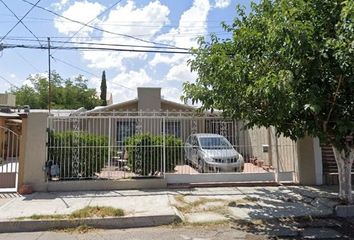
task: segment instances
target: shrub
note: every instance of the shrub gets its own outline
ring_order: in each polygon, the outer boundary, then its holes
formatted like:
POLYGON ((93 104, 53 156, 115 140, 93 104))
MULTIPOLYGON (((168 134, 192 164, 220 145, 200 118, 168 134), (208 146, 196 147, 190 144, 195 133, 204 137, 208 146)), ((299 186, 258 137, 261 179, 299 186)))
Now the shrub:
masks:
MULTIPOLYGON (((149 134, 138 134, 131 137, 127 138, 125 142, 126 150, 128 154, 128 164, 134 173, 146 176, 151 175, 156 175, 164 171, 163 160, 163 150, 164 140, 163 136, 156 136, 149 134)), ((180 160, 182 156, 182 140, 172 135, 166 135, 165 140, 166 172, 174 171, 175 167, 180 160)))
POLYGON ((60 178, 94 178, 96 172, 100 172, 103 167, 108 156, 108 138, 105 136, 94 135, 86 133, 64 132, 59 133, 49 133, 48 152, 48 165, 57 164, 59 165, 59 174, 60 178), (79 162, 73 162, 77 158, 79 162))

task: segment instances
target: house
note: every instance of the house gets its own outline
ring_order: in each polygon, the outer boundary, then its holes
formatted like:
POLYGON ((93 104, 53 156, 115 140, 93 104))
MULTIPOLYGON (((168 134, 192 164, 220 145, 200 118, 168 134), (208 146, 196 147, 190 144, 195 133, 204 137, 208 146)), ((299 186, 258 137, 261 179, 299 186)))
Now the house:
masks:
MULTIPOLYGON (((73 118, 80 115, 79 124, 75 127, 81 131, 97 135, 111 136, 110 143, 118 150, 123 150, 126 139, 138 133, 150 133, 154 135, 172 135, 179 138, 184 142, 193 133, 213 133, 222 135, 227 138, 232 145, 245 157, 247 161, 252 158, 257 158, 263 161, 264 165, 273 166, 277 165, 277 157, 288 161, 282 165, 283 171, 294 170, 293 160, 296 154, 293 149, 290 149, 293 145, 289 139, 283 138, 278 138, 278 144, 283 146, 287 145, 288 149, 282 149, 277 152, 277 149, 273 147, 275 139, 274 134, 274 129, 261 128, 252 130, 245 130, 243 122, 230 119, 226 119, 222 117, 220 112, 197 112, 196 107, 167 100, 161 96, 161 88, 149 88, 143 87, 137 89, 137 98, 106 106, 101 106, 89 111, 82 111, 77 114, 72 115, 73 118)), ((57 126, 53 126, 54 129, 61 129, 67 124, 56 121, 57 126)))
MULTIPOLYGON (((118 143, 121 143, 128 137, 136 133, 138 119, 142 120, 143 132, 149 132, 156 135, 160 134, 164 131, 168 135, 172 135, 180 137, 184 140, 193 132, 208 132, 221 134, 227 137, 231 143, 236 144, 236 135, 233 134, 238 126, 235 121, 230 120, 226 122, 218 113, 213 114, 205 112, 197 114, 196 107, 185 104, 175 102, 164 99, 161 95, 161 88, 152 88, 142 87, 137 89, 137 98, 130 100, 106 106, 101 106, 85 112, 80 112, 81 116, 119 116, 123 117, 117 121, 117 124, 112 126, 113 131, 117 134, 115 138, 118 143), (166 119, 162 126, 162 117, 166 119), (187 121, 192 119, 194 115, 193 121, 187 121)), ((87 126, 100 125, 99 123, 93 124, 87 121, 87 126)), ((103 124, 102 120, 100 126, 109 124, 106 119, 103 124)), ((104 131, 104 128, 97 131, 100 132, 104 131)), ((99 120, 92 120, 97 122, 99 120)))

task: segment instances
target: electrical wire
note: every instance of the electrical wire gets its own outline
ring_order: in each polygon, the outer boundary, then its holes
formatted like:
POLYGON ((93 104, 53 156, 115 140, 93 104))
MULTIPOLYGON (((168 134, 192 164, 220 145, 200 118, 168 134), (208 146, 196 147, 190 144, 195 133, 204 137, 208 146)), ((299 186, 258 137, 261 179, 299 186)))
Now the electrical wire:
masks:
POLYGON ((19 87, 17 86, 16 85, 12 83, 8 80, 2 76, 0 74, 0 78, 7 82, 9 85, 10 83, 10 86, 17 88, 19 87))
MULTIPOLYGON (((153 53, 179 54, 193 54, 189 51, 183 51, 163 50, 158 50, 140 49, 136 49, 118 48, 98 47, 78 47, 80 46, 68 47, 52 46, 49 48, 53 49, 68 50, 79 50, 106 51, 111 51, 132 52, 153 53)), ((44 46, 24 45, 3 44, 2 47, 4 49, 18 48, 31 49, 48 49, 48 46, 44 46)))
POLYGON ((86 23, 80 28, 72 35, 71 35, 67 41, 62 44, 62 46, 63 46, 77 35, 80 31, 91 23, 99 17, 101 16, 110 10, 121 2, 123 0, 120 0, 116 2, 99 14, 86 23))
MULTIPOLYGON (((0 40, 1 43, 16 27, 20 22, 22 22, 23 19, 36 7, 37 7, 38 3, 42 0, 38 0, 35 4, 31 3, 32 6, 20 20, 4 35, 6 36, 3 36, 0 40)), ((6 5, 2 0, 0 1, 5 5, 6 5)))
MULTIPOLYGON (((176 38, 179 37, 189 37, 191 38, 200 36, 205 34, 205 32, 182 32, 184 33, 172 34, 168 34, 168 36, 176 38)), ((231 36, 232 34, 225 31, 219 31, 217 32, 211 32, 211 33, 220 37, 222 35, 229 35, 231 36)), ((83 37, 75 37, 75 39, 101 39, 102 37, 103 36, 99 36, 95 35, 97 36, 83 37)), ((52 36, 49 38, 54 39, 66 39, 70 37, 58 36, 52 36)), ((103 38, 108 39, 113 39, 120 38, 122 37, 112 36, 106 36, 103 38)), ((9 39, 26 39, 26 37, 16 36, 11 38, 6 38, 9 39)), ((139 35, 134 35, 135 37, 148 36, 150 35, 148 34, 137 34, 139 35)), ((181 49, 185 48, 189 48, 187 47, 174 47, 172 46, 171 48, 181 49)), ((40 36, 39 39, 47 39, 47 35, 46 37, 42 36, 40 36)))
POLYGON ((98 75, 85 70, 74 65, 58 58, 51 55, 51 58, 55 61, 61 62, 62 63, 66 65, 81 71, 82 72, 84 72, 95 77, 101 77, 99 76, 98 75))
MULTIPOLYGON (((83 72, 98 78, 101 76, 98 76, 98 75, 91 72, 85 70, 72 64, 65 61, 56 57, 51 56, 51 58, 55 61, 61 62, 61 63, 66 65, 83 72)), ((125 88, 129 90, 135 91, 135 90, 129 87, 125 86, 122 84, 112 82, 108 82, 111 84, 118 85, 125 88)))
POLYGON ((36 38, 40 45, 41 45, 40 40, 38 38, 26 25, 15 13, 16 12, 13 12, 3 0, 0 0, 3 4, 16 18, 32 35, 36 38))
MULTIPOLYGON (((39 6, 36 5, 35 7, 51 13, 59 17, 78 24, 83 25, 92 29, 102 32, 110 34, 128 38, 143 42, 152 44, 157 45, 173 47, 177 47, 169 44, 161 43, 160 43, 143 39, 141 38, 135 37, 131 35, 126 34, 122 34, 110 31, 97 27, 90 25, 85 25, 85 23, 66 17, 59 14, 53 11, 43 7, 39 6)), ((21 0, 33 6, 34 6, 34 4, 26 0, 21 0)))
MULTIPOLYGON (((87 42, 69 41, 65 41, 51 40, 51 43, 68 43, 82 45, 88 45, 107 46, 111 46, 130 47, 144 48, 161 49, 171 49, 184 50, 188 51, 190 49, 186 48, 181 48, 169 47, 155 46, 141 45, 123 44, 102 43, 91 42, 87 42)), ((21 41, 25 41, 32 42, 37 40, 31 39, 20 39, 12 38, 10 40, 21 41)), ((40 40, 44 42, 46 40, 40 40)))

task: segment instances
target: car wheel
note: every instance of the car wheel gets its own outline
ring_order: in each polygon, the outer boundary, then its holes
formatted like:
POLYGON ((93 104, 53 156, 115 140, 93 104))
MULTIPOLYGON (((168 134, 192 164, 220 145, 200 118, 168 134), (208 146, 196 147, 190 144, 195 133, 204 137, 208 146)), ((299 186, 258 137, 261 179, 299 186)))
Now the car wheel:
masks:
POLYGON ((200 159, 198 159, 198 172, 200 173, 204 173, 204 169, 205 171, 204 166, 204 161, 200 159))

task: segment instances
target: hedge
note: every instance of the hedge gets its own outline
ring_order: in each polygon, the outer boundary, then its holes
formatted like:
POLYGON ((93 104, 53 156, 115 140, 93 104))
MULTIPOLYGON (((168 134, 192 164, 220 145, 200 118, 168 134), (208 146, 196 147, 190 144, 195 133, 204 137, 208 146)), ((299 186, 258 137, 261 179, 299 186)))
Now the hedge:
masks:
MULTIPOLYGON (((164 141, 163 136, 158 135, 146 134, 138 134, 125 139, 125 147, 128 154, 128 164, 134 173, 145 176, 157 175, 164 171, 163 161, 163 147, 164 141), (137 161, 140 159, 142 161, 137 161)), ((172 135, 166 135, 165 138, 166 172, 173 172, 177 164, 181 160, 182 156, 182 147, 183 143, 181 139, 176 137, 172 135)))
POLYGON ((49 165, 54 164, 58 164, 59 166, 60 178, 68 179, 83 178, 94 178, 96 172, 100 172, 103 167, 108 156, 108 139, 106 136, 102 136, 85 133, 65 132, 59 133, 49 133, 48 154, 49 165), (78 171, 74 171, 74 164, 75 155, 78 159, 77 168, 78 171))

